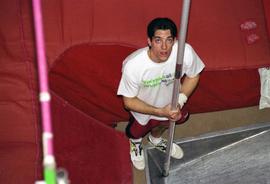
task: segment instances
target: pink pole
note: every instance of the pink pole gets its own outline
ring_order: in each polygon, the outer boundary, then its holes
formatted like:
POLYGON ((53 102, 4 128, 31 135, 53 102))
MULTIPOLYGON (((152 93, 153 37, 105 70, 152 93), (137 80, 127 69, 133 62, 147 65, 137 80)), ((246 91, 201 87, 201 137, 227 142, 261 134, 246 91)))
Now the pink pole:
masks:
POLYGON ((32 0, 34 17, 35 31, 36 46, 37 56, 38 73, 39 79, 39 99, 41 106, 42 125, 43 131, 42 135, 43 145, 43 155, 44 177, 45 181, 41 181, 42 183, 51 184, 55 184, 59 182, 65 184, 69 184, 66 171, 62 170, 62 171, 58 173, 63 173, 57 176, 55 160, 53 150, 53 136, 51 122, 51 112, 50 105, 51 97, 49 92, 47 64, 45 56, 45 48, 44 39, 43 26, 42 17, 41 0, 32 0))
POLYGON ((51 125, 51 118, 50 99, 51 99, 49 91, 48 82, 48 77, 47 64, 45 56, 45 52, 44 35, 43 31, 42 14, 40 0, 33 0, 34 21, 35 25, 35 34, 36 44, 37 56, 38 66, 39 86, 40 93, 39 94, 39 98, 41 105, 42 125, 43 131, 43 146, 44 156, 49 155, 53 156, 53 137, 51 125))

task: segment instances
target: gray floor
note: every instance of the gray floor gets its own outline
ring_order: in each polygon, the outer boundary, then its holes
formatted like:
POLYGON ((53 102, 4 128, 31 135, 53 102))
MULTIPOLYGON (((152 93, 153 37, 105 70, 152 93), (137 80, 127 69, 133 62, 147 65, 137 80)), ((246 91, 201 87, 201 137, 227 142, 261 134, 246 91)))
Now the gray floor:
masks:
MULTIPOLYGON (((258 109, 258 106, 254 106, 252 107, 242 108, 223 111, 219 111, 207 113, 192 114, 189 119, 187 123, 180 125, 176 126, 175 135, 175 140, 179 140, 184 138, 193 137, 197 137, 203 134, 213 132, 226 130, 238 127, 241 127, 256 124, 262 122, 270 122, 270 108, 268 108, 261 110, 258 109)), ((147 184, 146 177, 146 170, 140 171, 134 168, 133 169, 133 184, 147 184)), ((120 122, 116 128, 116 130, 120 131, 124 131, 127 124, 126 122, 120 122)), ((147 145, 147 142, 144 138, 144 144, 147 145)), ((164 136, 168 135, 165 131, 164 136)), ((250 184, 248 181, 246 184, 250 184)))
POLYGON ((219 131, 210 133, 196 137, 191 138, 187 138, 177 141, 177 144, 183 148, 185 155, 181 160, 171 159, 171 165, 169 177, 163 177, 162 172, 165 154, 149 146, 145 148, 146 161, 147 165, 146 170, 146 180, 148 184, 209 184, 261 184, 265 184, 270 183, 270 123, 266 122, 232 129, 224 131, 219 131))

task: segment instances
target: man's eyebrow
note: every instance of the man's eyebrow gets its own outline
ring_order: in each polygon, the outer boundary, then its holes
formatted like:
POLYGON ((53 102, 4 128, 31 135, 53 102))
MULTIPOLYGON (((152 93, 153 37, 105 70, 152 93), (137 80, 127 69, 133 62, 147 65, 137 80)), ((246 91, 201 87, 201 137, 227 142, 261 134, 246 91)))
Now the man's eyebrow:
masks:
MULTIPOLYGON (((161 38, 163 37, 157 36, 153 36, 153 38, 161 38)), ((173 36, 169 36, 164 39, 173 38, 173 36)))

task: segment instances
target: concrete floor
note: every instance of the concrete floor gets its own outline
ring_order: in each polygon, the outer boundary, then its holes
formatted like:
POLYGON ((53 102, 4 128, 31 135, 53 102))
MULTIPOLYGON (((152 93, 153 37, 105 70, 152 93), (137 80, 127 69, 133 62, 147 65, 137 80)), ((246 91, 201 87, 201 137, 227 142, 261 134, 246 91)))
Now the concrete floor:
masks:
POLYGON ((147 146, 145 149, 146 153, 146 166, 145 170, 147 179, 149 184, 219 184, 260 184, 258 183, 265 184, 270 182, 270 122, 263 123, 258 123, 227 130, 213 132, 194 137, 192 137, 175 140, 182 148, 184 150, 185 156, 181 159, 172 159, 171 161, 170 174, 166 177, 162 177, 162 172, 165 155, 151 146, 147 146))
MULTIPOLYGON (((248 125, 263 122, 270 122, 270 109, 259 110, 257 105, 253 107, 243 108, 230 110, 213 112, 207 113, 192 114, 189 120, 184 124, 176 126, 175 133, 175 140, 185 137, 191 137, 215 131, 231 129, 232 128, 248 125)), ((145 174, 144 171, 139 171, 133 168, 133 184, 146 184, 145 174)), ((117 126, 117 130, 124 131, 126 123, 121 123, 117 126)), ((166 136, 167 132, 163 135, 166 136)))

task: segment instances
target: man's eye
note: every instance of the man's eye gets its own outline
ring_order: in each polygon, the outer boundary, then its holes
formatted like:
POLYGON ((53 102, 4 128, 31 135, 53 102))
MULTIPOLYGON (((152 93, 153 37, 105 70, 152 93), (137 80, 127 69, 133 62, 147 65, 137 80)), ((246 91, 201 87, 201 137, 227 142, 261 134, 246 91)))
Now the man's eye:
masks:
POLYGON ((169 43, 173 43, 173 39, 168 39, 167 42, 169 43))
POLYGON ((159 39, 155 39, 155 42, 158 43, 162 40, 159 39))

